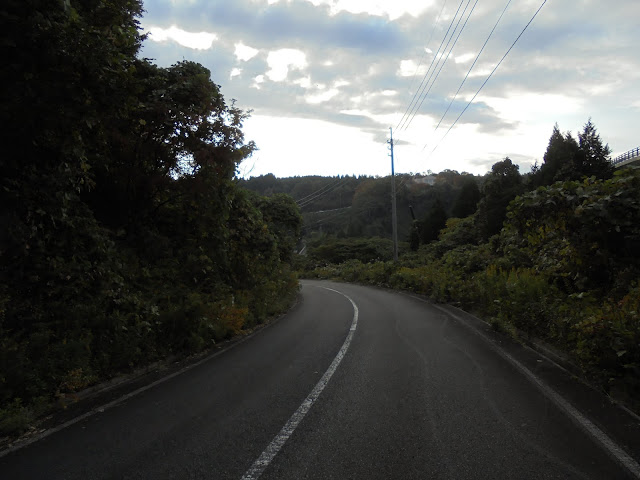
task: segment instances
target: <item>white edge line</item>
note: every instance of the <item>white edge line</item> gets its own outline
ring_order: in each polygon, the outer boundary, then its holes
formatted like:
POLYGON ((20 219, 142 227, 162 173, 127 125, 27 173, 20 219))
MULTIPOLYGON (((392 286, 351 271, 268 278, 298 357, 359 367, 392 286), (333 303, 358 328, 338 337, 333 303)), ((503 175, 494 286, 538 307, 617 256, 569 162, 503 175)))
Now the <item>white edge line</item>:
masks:
MULTIPOLYGON (((581 413, 559 394, 541 380, 526 367, 512 356, 498 347, 481 333, 475 329, 470 327, 470 329, 487 341, 492 346, 494 351, 496 352, 524 374, 546 397, 550 399, 572 420, 602 446, 613 459, 623 466, 636 477, 640 479, 640 464, 592 422, 581 413)), ((457 315, 435 304, 430 304, 435 308, 454 318, 463 324, 468 324, 464 320, 457 315)), ((426 301, 418 297, 412 296, 419 300, 426 301)))
POLYGON ((349 332, 340 350, 327 370, 304 401, 258 458, 242 477, 242 480, 255 480, 259 478, 264 471, 269 465, 306 415, 326 386, 340 364, 346 353, 349 347, 357 327, 359 310, 356 304, 350 297, 343 293, 328 287, 318 287, 338 293, 348 299, 352 304, 354 311, 353 318, 349 332))

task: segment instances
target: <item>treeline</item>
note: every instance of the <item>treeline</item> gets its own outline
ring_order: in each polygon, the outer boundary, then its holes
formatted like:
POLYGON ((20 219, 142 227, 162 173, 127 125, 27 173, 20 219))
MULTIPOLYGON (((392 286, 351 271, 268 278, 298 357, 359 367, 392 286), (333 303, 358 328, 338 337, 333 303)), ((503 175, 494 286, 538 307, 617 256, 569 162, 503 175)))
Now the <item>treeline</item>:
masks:
POLYGON ((606 391, 639 407, 640 381, 640 200, 640 169, 630 167, 615 172, 608 161, 609 149, 601 140, 590 120, 576 139, 555 127, 542 164, 523 176, 508 158, 494 165, 484 182, 476 211, 463 218, 448 217, 433 240, 421 243, 414 251, 406 249, 399 262, 353 259, 338 263, 327 263, 327 248, 333 248, 332 256, 338 259, 345 246, 335 242, 312 249, 302 261, 307 276, 339 279, 414 291, 440 302, 454 303, 489 320, 498 328, 509 331, 527 341, 532 338, 541 339, 567 352, 590 379, 606 391))
POLYGON ((292 253, 300 233, 301 219, 297 205, 286 194, 262 197, 237 186, 236 166, 254 151, 253 142, 245 143, 241 129, 245 114, 225 100, 205 67, 185 60, 165 69, 137 56, 142 40, 137 19, 143 10, 139 0, 49 2, 9 0, 0 7, 5 22, 0 111, 3 141, 0 189, 0 433, 18 432, 50 407, 91 384, 168 356, 197 352, 253 326, 288 307, 297 292, 297 280, 290 267, 292 253))
MULTIPOLYGON (((304 221, 303 233, 306 239, 316 241, 324 237, 344 239, 349 238, 372 237, 391 238, 391 177, 320 177, 316 176, 281 178, 269 174, 243 180, 241 185, 262 195, 271 195, 275 193, 286 193, 292 196, 300 206, 304 221)), ((465 216, 474 212, 480 197, 479 189, 485 179, 481 177, 450 170, 446 170, 437 174, 422 175, 402 174, 395 176, 399 238, 408 241, 414 227, 413 216, 423 223, 435 207, 446 216, 465 216)), ((429 225, 420 225, 419 233, 429 239, 429 225)))

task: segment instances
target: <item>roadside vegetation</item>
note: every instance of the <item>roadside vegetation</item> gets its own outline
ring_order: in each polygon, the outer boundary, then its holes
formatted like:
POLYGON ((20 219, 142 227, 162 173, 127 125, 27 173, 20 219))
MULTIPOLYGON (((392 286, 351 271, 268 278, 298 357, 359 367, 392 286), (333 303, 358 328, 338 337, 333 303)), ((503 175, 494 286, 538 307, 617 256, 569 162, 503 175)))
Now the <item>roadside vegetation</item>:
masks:
POLYGON ((297 204, 287 195, 263 197, 240 187, 235 175, 238 164, 256 149, 252 142, 245 143, 241 127, 246 114, 226 101, 205 67, 185 60, 165 69, 137 56, 143 39, 137 21, 143 7, 138 0, 42 2, 7 0, 0 9, 7 22, 3 49, 1 118, 3 142, 0 190, 0 435, 18 433, 53 406, 67 404, 75 393, 93 384, 168 357, 184 357, 242 333, 289 308, 298 291, 297 279, 290 265, 302 222, 297 204))
POLYGON ((271 175, 244 180, 237 178, 237 166, 257 148, 243 137, 242 125, 248 114, 225 100, 206 67, 186 60, 164 69, 138 56, 143 40, 137 20, 143 10, 139 0, 34 2, 7 0, 0 9, 6 21, 0 109, 3 145, 0 182, 0 436, 21 433, 36 418, 73 400, 77 391, 168 357, 186 357, 253 328, 290 307, 298 291, 297 271, 311 278, 329 278, 414 291, 438 301, 456 304, 491 321, 498 328, 545 341, 568 353, 590 378, 608 392, 630 401, 640 398, 640 170, 629 168, 614 172, 607 159, 610 153, 590 120, 576 139, 555 126, 542 164, 523 176, 508 157, 483 177, 451 171, 397 177, 399 233, 403 240, 401 261, 392 263, 390 178, 354 177, 277 179, 271 175))
POLYGON ((416 292, 439 302, 455 304, 488 320, 498 329, 509 332, 524 341, 541 340, 564 352, 580 367, 588 379, 609 394, 638 408, 640 387, 640 169, 629 167, 614 172, 608 161, 609 149, 602 142, 590 120, 576 139, 555 127, 542 165, 523 176, 509 159, 496 163, 481 183, 480 195, 476 197, 460 190, 458 199, 468 196, 471 214, 460 218, 453 215, 455 203, 435 202, 422 219, 413 223, 398 263, 392 263, 390 246, 381 253, 375 252, 382 239, 341 239, 316 233, 308 242, 308 255, 297 260, 303 276, 375 285, 416 292))

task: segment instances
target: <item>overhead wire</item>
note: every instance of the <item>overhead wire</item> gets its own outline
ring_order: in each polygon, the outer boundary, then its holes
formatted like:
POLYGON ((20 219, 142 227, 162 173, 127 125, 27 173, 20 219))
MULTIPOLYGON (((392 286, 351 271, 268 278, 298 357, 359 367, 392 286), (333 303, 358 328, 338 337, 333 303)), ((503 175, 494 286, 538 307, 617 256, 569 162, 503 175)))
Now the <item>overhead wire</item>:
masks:
POLYGON ((304 202, 304 200, 315 195, 323 190, 327 189, 328 188, 336 183, 338 183, 344 179, 338 178, 335 182, 328 185, 326 185, 310 194, 303 197, 294 201, 298 203, 304 202))
MULTIPOLYGON (((457 10, 454 16, 451 21, 449 26, 433 58, 429 67, 416 91, 411 102, 410 103, 407 111, 413 111, 413 106, 416 99, 423 86, 425 81, 431 70, 445 42, 461 8, 465 0, 461 0, 457 10)), ((402 119, 396 127, 396 129, 406 129, 402 127, 406 122, 406 112, 402 119)))
MULTIPOLYGON (((463 80, 457 90, 454 96, 449 103, 445 111, 434 130, 433 134, 437 131, 446 115, 454 102, 480 57, 498 25, 503 17, 506 11, 513 0, 509 0, 501 13, 476 57, 463 80)), ((424 145, 423 150, 426 148, 427 144, 424 145)))
MULTIPOLYGON (((434 23, 428 40, 423 51, 420 61, 412 77, 411 83, 409 87, 409 92, 411 92, 413 88, 417 75, 426 55, 429 46, 435 32, 436 27, 444 9, 448 1, 449 0, 445 0, 439 13, 434 23)), ((404 119, 408 111, 410 106, 413 102, 417 94, 418 90, 416 90, 410 103, 404 113, 402 117, 396 126, 396 130, 400 124, 404 119)))
MULTIPOLYGON (((432 82, 428 90, 422 97, 422 99, 409 123, 407 124, 406 129, 410 126, 413 120, 431 91, 449 57, 458 41, 477 5, 479 0, 476 0, 464 23, 451 47, 444 57, 443 56, 444 60, 432 82)), ((458 22, 456 26, 456 30, 468 7, 471 1, 469 0, 465 9, 458 22)), ((455 35, 455 29, 454 32, 455 35)))
POLYGON ((315 222, 307 225, 303 225, 302 229, 306 229, 319 225, 326 223, 329 221, 334 219, 344 214, 347 210, 351 208, 350 206, 344 209, 345 211, 337 213, 328 217, 326 217, 315 222))
POLYGON ((346 181, 347 177, 344 177, 341 181, 341 182, 333 185, 333 187, 303 202, 298 203, 299 208, 303 208, 317 201, 324 196, 329 193, 336 189, 340 186, 346 181))
POLYGON ((525 26, 509 48, 497 64, 471 99, 441 139, 429 154, 431 156, 456 124, 461 117, 466 111, 499 67, 521 37, 537 16, 547 2, 547 0, 544 0, 540 6, 525 26))
POLYGON ((350 206, 345 206, 347 207, 342 207, 331 209, 325 210, 321 210, 310 212, 305 212, 305 215, 310 215, 322 213, 328 213, 342 210, 347 209, 352 207, 350 206))

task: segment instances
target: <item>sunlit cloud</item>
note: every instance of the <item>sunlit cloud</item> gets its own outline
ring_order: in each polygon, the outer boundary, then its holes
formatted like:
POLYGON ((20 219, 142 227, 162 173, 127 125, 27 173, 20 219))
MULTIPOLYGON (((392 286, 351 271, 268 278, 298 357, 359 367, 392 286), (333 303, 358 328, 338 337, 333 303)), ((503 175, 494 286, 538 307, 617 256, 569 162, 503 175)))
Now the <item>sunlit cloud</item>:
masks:
POLYGON ((268 54, 267 61, 270 69, 266 74, 269 79, 276 82, 284 81, 287 77, 290 70, 292 69, 303 70, 307 65, 306 56, 302 51, 294 49, 280 49, 282 50, 273 51, 268 54))
POLYGON ((474 57, 475 59, 476 54, 472 53, 466 53, 455 57, 455 63, 458 64, 462 64, 470 62, 474 57))
POLYGON ((420 64, 413 60, 401 60, 399 66, 398 75, 404 77, 411 77, 415 75, 423 75, 427 72, 428 68, 428 64, 420 64))
POLYGON ((259 50, 251 47, 247 46, 240 42, 235 44, 235 55, 238 60, 246 62, 256 56, 259 52, 259 50))
MULTIPOLYGON (((225 97, 237 99, 239 107, 269 120, 260 125, 270 125, 273 118, 289 119, 287 137, 303 135, 295 128, 304 124, 301 119, 317 119, 315 138, 325 138, 328 125, 363 132, 357 139, 371 141, 386 167, 385 139, 391 125, 398 136, 397 171, 421 171, 447 168, 484 173, 494 162, 509 154, 524 167, 530 159, 541 159, 556 121, 562 130, 578 131, 590 116, 612 149, 625 151, 638 145, 634 116, 639 112, 640 64, 635 47, 640 41, 637 25, 638 2, 592 2, 591 9, 576 9, 571 3, 545 7, 487 83, 488 77, 542 0, 513 2, 451 106, 450 102, 507 0, 482 0, 444 65, 440 68, 450 48, 438 47, 459 5, 439 0, 239 0, 224 2, 200 0, 145 0, 146 13, 140 23, 151 33, 140 54, 167 67, 182 59, 195 61, 210 69, 213 82, 219 82, 225 97), (442 136, 482 85, 482 90, 443 141, 442 136), (434 60, 440 63, 432 77, 428 69, 434 60), (411 119, 396 129, 406 111, 411 119), (434 134, 434 129, 444 114, 442 124, 434 134), (442 16, 435 21, 444 5, 442 16)), ((261 160, 253 173, 268 173, 267 169, 297 164, 282 151, 282 141, 270 141, 252 131, 246 137, 258 141, 261 160)), ((351 156, 355 172, 382 173, 368 163, 351 156)), ((318 165, 305 162, 310 174, 318 165)))
POLYGON ((219 38, 216 34, 204 32, 200 32, 196 33, 183 30, 174 25, 166 29, 154 26, 147 28, 147 33, 149 33, 149 40, 156 42, 165 42, 171 40, 181 45, 192 49, 201 50, 205 50, 211 48, 214 41, 219 38))

